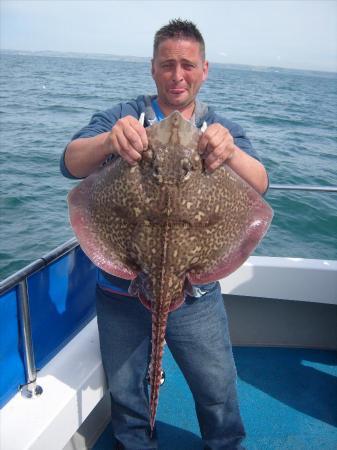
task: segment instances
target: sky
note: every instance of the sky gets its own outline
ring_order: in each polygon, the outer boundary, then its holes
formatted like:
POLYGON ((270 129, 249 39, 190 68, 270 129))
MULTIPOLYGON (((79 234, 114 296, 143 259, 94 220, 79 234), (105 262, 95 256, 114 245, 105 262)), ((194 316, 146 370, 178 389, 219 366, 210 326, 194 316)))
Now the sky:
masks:
POLYGON ((205 38, 208 61, 214 62, 260 66, 272 66, 312 70, 337 71, 337 0, 254 0, 160 1, 67 0, 20 0, 0 0, 0 49, 37 51, 46 50, 52 51, 111 54, 149 57, 152 53, 153 34, 171 19, 180 18, 194 21, 205 38))

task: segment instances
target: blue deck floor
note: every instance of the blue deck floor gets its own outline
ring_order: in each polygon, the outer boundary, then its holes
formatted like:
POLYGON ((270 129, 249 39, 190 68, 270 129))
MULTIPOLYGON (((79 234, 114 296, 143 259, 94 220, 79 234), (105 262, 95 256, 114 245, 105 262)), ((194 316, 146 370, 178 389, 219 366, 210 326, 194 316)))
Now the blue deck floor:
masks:
MULTIPOLYGON (((337 450, 337 352, 296 349, 264 348, 234 348, 234 355, 238 371, 238 387, 241 410, 247 433, 245 447, 250 450, 337 450)), ((166 383, 161 387, 157 424, 160 450, 203 450, 192 397, 184 379, 166 346, 163 365, 166 373, 166 383)), ((110 426, 105 431, 96 444, 94 450, 112 450, 113 444, 110 426)))

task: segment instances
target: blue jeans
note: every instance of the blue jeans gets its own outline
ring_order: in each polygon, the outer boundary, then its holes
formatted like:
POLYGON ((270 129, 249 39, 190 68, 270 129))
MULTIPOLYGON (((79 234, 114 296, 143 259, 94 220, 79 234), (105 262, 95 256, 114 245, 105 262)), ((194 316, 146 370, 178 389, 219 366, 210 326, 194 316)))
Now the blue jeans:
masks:
MULTIPOLYGON (((241 443, 245 434, 239 411, 236 388, 236 372, 229 335, 226 314, 220 289, 219 283, 211 283, 205 287, 206 292, 201 298, 187 297, 184 304, 169 315, 166 334, 167 345, 185 377, 193 395, 202 438, 205 446, 212 450, 225 450, 243 449, 241 443)), ((146 379, 151 348, 151 313, 136 299, 117 295, 111 296, 97 287, 97 315, 102 358, 111 397, 112 419, 112 427, 116 439, 123 444, 126 450, 153 450, 159 448, 155 433, 151 440, 149 432, 149 414, 148 387, 146 379)))

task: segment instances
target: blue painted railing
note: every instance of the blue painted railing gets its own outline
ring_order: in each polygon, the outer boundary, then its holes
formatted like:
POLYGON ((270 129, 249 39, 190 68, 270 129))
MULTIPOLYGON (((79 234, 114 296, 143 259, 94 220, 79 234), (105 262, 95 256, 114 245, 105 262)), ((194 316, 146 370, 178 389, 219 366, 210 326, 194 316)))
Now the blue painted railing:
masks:
POLYGON ((24 385, 31 382, 29 373, 39 370, 77 334, 95 315, 95 289, 97 274, 97 270, 84 254, 74 238, 0 283, 0 328, 1 332, 0 347, 0 408, 24 385), (33 363, 32 368, 27 367, 27 346, 25 333, 22 326, 22 288, 22 282, 27 287, 30 331, 33 363))

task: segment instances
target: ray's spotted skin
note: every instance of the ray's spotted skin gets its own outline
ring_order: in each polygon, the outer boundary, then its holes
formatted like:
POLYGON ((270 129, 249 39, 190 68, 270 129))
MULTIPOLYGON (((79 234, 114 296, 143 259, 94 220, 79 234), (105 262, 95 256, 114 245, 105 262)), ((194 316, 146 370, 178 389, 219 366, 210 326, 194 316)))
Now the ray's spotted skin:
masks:
POLYGON ((138 296, 140 300, 152 313, 152 349, 150 369, 150 425, 153 430, 158 402, 162 360, 166 326, 169 312, 179 307, 184 301, 185 291, 190 289, 192 284, 205 284, 227 276, 239 267, 249 256, 267 231, 273 216, 273 211, 257 192, 225 165, 210 173, 205 171, 197 149, 201 131, 184 119, 179 112, 173 112, 168 118, 146 129, 149 145, 139 164, 132 166, 120 158, 91 175, 71 191, 68 196, 70 221, 83 250, 98 267, 115 276, 132 280, 129 290, 130 294, 138 296))

